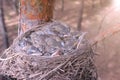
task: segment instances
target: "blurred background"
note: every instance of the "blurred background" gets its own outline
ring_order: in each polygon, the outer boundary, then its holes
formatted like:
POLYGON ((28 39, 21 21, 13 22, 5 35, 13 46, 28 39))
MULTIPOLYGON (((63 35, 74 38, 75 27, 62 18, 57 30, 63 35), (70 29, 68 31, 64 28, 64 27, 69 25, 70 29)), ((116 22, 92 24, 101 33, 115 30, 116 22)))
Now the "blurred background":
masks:
MULTIPOLYGON (((56 0, 55 4, 54 15, 54 19, 59 21, 63 22, 68 25, 74 30, 79 30, 87 32, 86 36, 88 39, 89 40, 93 40, 96 36, 97 38, 98 34, 110 29, 111 28, 116 26, 117 24, 119 27, 120 21, 120 0, 56 0)), ((120 80, 120 57, 120 31, 119 33, 118 31, 113 33, 112 36, 107 37, 103 40, 98 42, 95 48, 95 52, 98 54, 95 56, 95 60, 98 71, 99 79, 97 80, 120 80)), ((19 15, 19 11, 18 9, 19 5, 18 1, 20 0, 0 0, 0 50, 1 54, 3 52, 5 48, 9 47, 9 46, 17 36, 18 31, 19 15)))

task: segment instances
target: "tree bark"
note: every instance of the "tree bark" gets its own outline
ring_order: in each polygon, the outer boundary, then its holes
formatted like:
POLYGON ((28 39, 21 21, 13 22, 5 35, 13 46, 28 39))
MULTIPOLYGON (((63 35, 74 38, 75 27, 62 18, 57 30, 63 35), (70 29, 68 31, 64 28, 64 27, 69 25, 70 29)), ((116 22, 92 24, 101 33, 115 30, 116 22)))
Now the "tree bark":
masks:
POLYGON ((48 22, 51 21, 52 17, 53 19, 53 14, 54 0, 19 0, 20 2, 20 21, 19 30, 18 28, 19 32, 17 33, 21 34, 25 32, 35 26, 39 25, 44 22, 48 22))
POLYGON ((7 31, 5 23, 4 15, 3 4, 3 0, 0 0, 0 28, 2 35, 3 41, 3 45, 5 49, 9 47, 9 43, 8 38, 7 31))
MULTIPOLYGON (((18 0, 12 0, 13 9, 15 10, 17 15, 19 14, 18 7, 18 0)), ((11 0, 9 0, 9 1, 10 1, 11 0)))

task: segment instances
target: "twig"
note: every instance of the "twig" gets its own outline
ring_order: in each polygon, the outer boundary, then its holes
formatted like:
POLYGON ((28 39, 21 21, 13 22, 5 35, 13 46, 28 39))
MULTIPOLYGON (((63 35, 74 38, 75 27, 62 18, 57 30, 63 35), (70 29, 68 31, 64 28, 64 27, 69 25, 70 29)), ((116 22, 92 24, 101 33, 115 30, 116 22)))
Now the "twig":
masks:
POLYGON ((78 49, 83 39, 86 34, 86 32, 84 33, 79 37, 79 41, 77 45, 77 49, 78 49))
POLYGON ((106 38, 114 34, 119 32, 120 30, 120 24, 115 25, 117 26, 112 27, 107 30, 105 30, 105 31, 98 34, 94 39, 94 40, 91 41, 91 45, 93 46, 100 41, 101 41, 106 38))
POLYGON ((4 59, 0 57, 0 61, 4 61, 9 60, 19 55, 17 54, 11 57, 7 58, 4 59))
MULTIPOLYGON (((65 65, 70 61, 71 57, 68 59, 68 60, 61 64, 57 66, 57 67, 50 71, 46 74, 42 75, 43 76, 39 79, 41 80, 45 78, 50 75, 52 74, 50 73, 54 73, 58 70, 63 66, 65 65)), ((37 76, 41 74, 42 73, 38 73, 36 74, 28 77, 31 78, 36 77, 37 76)))
POLYGON ((111 13, 109 13, 115 9, 116 8, 111 8, 113 9, 109 9, 111 10, 107 12, 103 17, 98 28, 99 32, 98 30, 98 34, 99 34, 103 26, 102 26, 105 20, 111 13))

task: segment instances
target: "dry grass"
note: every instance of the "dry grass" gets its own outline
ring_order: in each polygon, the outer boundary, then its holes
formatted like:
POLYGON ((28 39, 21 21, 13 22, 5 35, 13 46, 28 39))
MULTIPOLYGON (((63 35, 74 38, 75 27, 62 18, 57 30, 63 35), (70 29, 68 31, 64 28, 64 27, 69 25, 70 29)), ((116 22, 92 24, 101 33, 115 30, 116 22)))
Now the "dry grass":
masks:
POLYGON ((20 80, 97 80, 97 73, 96 68, 94 64, 94 52, 93 52, 91 47, 86 40, 83 45, 83 43, 81 43, 81 39, 82 40, 84 35, 83 35, 79 37, 79 41, 76 48, 72 52, 66 53, 67 55, 56 56, 54 57, 49 56, 33 55, 29 55, 25 53, 17 52, 15 50, 15 45, 19 40, 23 38, 27 35, 30 35, 31 32, 34 32, 34 30, 40 30, 42 29, 38 29, 42 26, 45 26, 43 25, 39 26, 38 28, 38 26, 33 29, 28 31, 24 34, 23 34, 17 38, 11 46, 11 47, 6 50, 5 51, 2 56, 0 60, 0 74, 7 75, 9 75, 16 78, 20 80))

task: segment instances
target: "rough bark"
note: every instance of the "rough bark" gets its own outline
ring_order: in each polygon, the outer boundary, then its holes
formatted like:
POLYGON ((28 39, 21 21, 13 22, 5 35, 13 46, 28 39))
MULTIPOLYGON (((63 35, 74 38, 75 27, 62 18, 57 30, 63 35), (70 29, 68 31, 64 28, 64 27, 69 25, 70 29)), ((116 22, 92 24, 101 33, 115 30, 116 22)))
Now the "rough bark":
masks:
POLYGON ((3 40, 3 44, 5 45, 3 45, 5 49, 9 47, 9 43, 8 38, 7 31, 5 23, 4 15, 3 4, 3 0, 0 0, 0 29, 2 36, 3 40))
POLYGON ((18 7, 18 0, 12 0, 13 9, 16 11, 16 14, 19 14, 18 7))
POLYGON ((51 20, 53 17, 53 12, 54 0, 19 0, 20 2, 20 21, 19 30, 19 34, 23 33, 35 26, 36 26, 44 22, 46 22, 51 21, 51 20))
POLYGON ((17 16, 19 12, 18 9, 18 0, 6 0, 7 5, 8 5, 16 12, 17 16))

